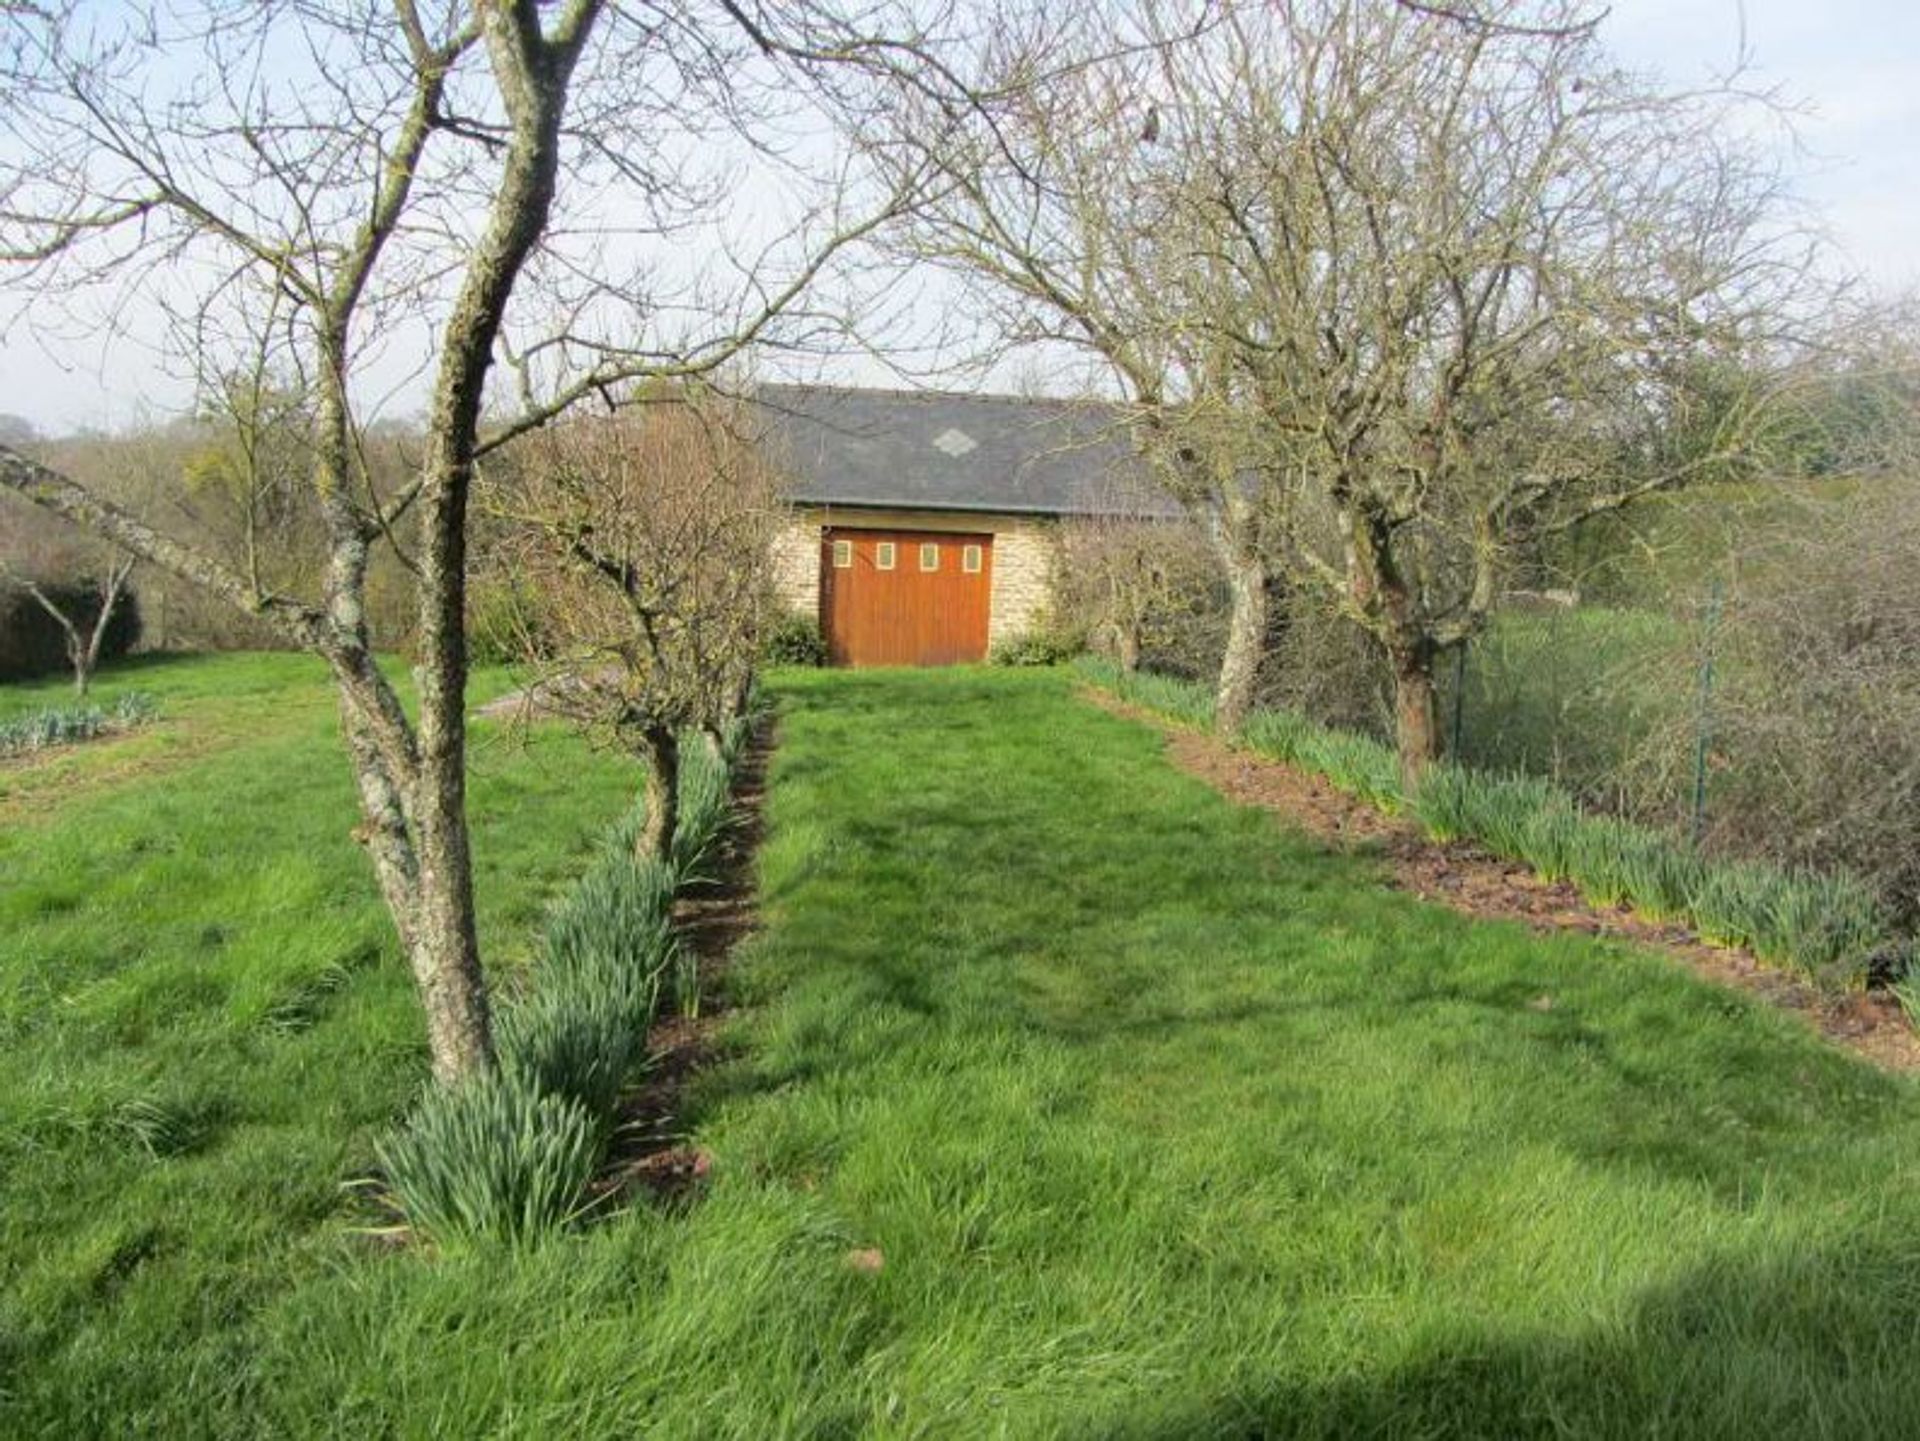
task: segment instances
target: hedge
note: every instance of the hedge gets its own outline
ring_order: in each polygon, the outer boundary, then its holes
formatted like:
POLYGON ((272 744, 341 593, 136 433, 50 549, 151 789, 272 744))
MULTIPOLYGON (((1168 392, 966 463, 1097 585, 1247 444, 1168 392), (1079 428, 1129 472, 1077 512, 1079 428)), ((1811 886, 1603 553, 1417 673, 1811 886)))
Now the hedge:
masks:
MULTIPOLYGON (((0 681, 26 679, 69 669, 65 631, 24 588, 0 584, 0 681)), ((84 632, 90 632, 98 615, 100 602, 97 589, 91 580, 78 578, 64 581, 40 583, 40 590, 84 632)), ((137 597, 130 586, 122 592, 102 642, 99 660, 104 663, 128 653, 141 637, 141 620, 137 597)))

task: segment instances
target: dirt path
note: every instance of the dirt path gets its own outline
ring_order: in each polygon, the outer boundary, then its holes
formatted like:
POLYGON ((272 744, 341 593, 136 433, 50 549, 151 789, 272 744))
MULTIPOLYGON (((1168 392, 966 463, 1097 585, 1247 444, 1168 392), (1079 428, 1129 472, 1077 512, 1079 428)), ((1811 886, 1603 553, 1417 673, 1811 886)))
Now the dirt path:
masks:
MULTIPOLYGON (((697 1073, 720 1057, 716 1038, 725 1018, 723 981, 736 947, 759 928, 754 862, 765 831, 764 808, 768 765, 775 743, 775 721, 769 718, 756 730, 737 764, 732 793, 737 819, 722 834, 705 867, 712 878, 689 888, 675 904, 674 923, 683 943, 697 959, 700 1003, 696 1016, 664 1012, 650 1030, 646 1046, 653 1066, 645 1084, 630 1096, 621 1113, 602 1188, 613 1191, 647 1190, 665 1202, 687 1199, 708 1172, 708 1156, 688 1144, 681 1123, 685 1091, 697 1073)), ((670 980, 666 1008, 675 1005, 670 980)))
POLYGON ((1743 990, 1796 1015, 1831 1040, 1889 1069, 1920 1072, 1920 1041, 1894 999, 1881 993, 1827 994, 1745 951, 1711 945, 1683 926, 1652 922, 1623 907, 1601 908, 1588 903, 1571 884, 1542 882, 1531 870, 1466 842, 1436 843, 1412 822, 1389 816, 1322 779, 1277 761, 1229 746, 1214 736, 1175 724, 1096 689, 1082 688, 1081 697, 1101 709, 1153 727, 1165 736, 1168 758, 1180 769, 1203 780, 1234 802, 1269 809, 1334 849, 1367 851, 1382 858, 1392 885, 1471 917, 1518 920, 1541 932, 1561 930, 1625 939, 1663 951, 1709 981, 1743 990))

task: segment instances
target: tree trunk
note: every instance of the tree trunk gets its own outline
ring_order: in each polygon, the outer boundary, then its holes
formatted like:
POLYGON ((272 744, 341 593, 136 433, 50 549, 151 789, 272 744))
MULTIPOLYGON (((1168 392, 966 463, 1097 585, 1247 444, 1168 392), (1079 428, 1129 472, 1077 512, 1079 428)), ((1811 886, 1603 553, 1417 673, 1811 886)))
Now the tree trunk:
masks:
POLYGON ((82 639, 76 627, 69 627, 69 649, 75 672, 76 692, 82 699, 88 694, 91 678, 96 669, 104 640, 132 567, 131 560, 114 563, 100 592, 100 605, 89 633, 82 639))
POLYGON ((1242 556, 1227 561, 1227 577, 1232 600, 1227 641, 1220 669, 1216 694, 1216 723, 1220 733, 1227 738, 1237 737, 1250 711, 1266 636, 1268 600, 1264 567, 1257 558, 1242 556))
POLYGON ((1140 657, 1140 643, 1137 629, 1131 625, 1121 624, 1115 627, 1116 643, 1116 658, 1122 670, 1129 673, 1137 671, 1140 657))
POLYGON ((1416 793, 1420 782, 1438 756, 1437 698, 1434 677, 1434 657, 1431 647, 1417 645, 1392 651, 1395 686, 1396 745, 1403 793, 1410 798, 1416 793))
POLYGON ((419 902, 414 922, 416 973, 426 1006, 437 1074, 444 1082, 491 1066, 493 1058, 488 1000, 475 923, 471 849, 465 808, 467 648, 465 634, 468 507, 484 386, 509 296, 522 267, 546 228, 557 181, 560 130, 569 75, 597 8, 577 8, 573 34, 563 45, 542 40, 535 7, 484 7, 487 43, 509 121, 502 172, 440 338, 439 367, 428 408, 428 445, 422 464, 418 496, 419 714, 415 760, 404 794, 415 840, 419 902))
POLYGON ((668 860, 677 829, 679 805, 678 784, 678 738, 669 726, 649 726, 642 733, 641 739, 645 757, 644 821, 637 843, 637 854, 642 858, 668 860))

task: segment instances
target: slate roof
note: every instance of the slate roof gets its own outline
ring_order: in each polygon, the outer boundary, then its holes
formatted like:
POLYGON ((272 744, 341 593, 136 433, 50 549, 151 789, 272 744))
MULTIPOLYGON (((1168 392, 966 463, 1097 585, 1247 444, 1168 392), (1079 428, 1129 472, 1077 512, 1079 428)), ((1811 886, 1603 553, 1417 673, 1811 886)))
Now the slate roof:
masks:
POLYGON ((1179 505, 1152 484, 1113 407, 1093 402, 770 383, 755 390, 772 453, 792 473, 791 499, 811 504, 1057 515, 1117 514, 1176 517, 1179 505))

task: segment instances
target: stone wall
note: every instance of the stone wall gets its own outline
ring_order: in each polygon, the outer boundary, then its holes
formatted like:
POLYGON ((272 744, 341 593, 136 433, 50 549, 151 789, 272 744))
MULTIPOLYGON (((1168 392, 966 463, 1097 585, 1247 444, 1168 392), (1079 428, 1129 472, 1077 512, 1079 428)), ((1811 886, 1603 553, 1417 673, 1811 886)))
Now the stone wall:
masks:
POLYGON ((775 590, 782 603, 794 613, 818 619, 820 600, 821 525, 818 519, 799 514, 782 527, 775 539, 772 550, 772 565, 775 590))
POLYGON ((993 538, 989 631, 989 646, 1026 634, 1043 620, 1051 598, 1058 541, 1057 523, 1050 518, 999 514, 926 512, 822 507, 801 509, 776 539, 773 556, 775 586, 782 600, 797 613, 818 617, 820 601, 820 548, 822 527, 829 525, 882 529, 991 534, 993 538))
POLYGON ((1053 569, 1057 542, 1056 526, 1050 521, 1021 518, 994 532, 992 587, 989 624, 989 647, 1025 635, 1043 620, 1052 598, 1053 569))

